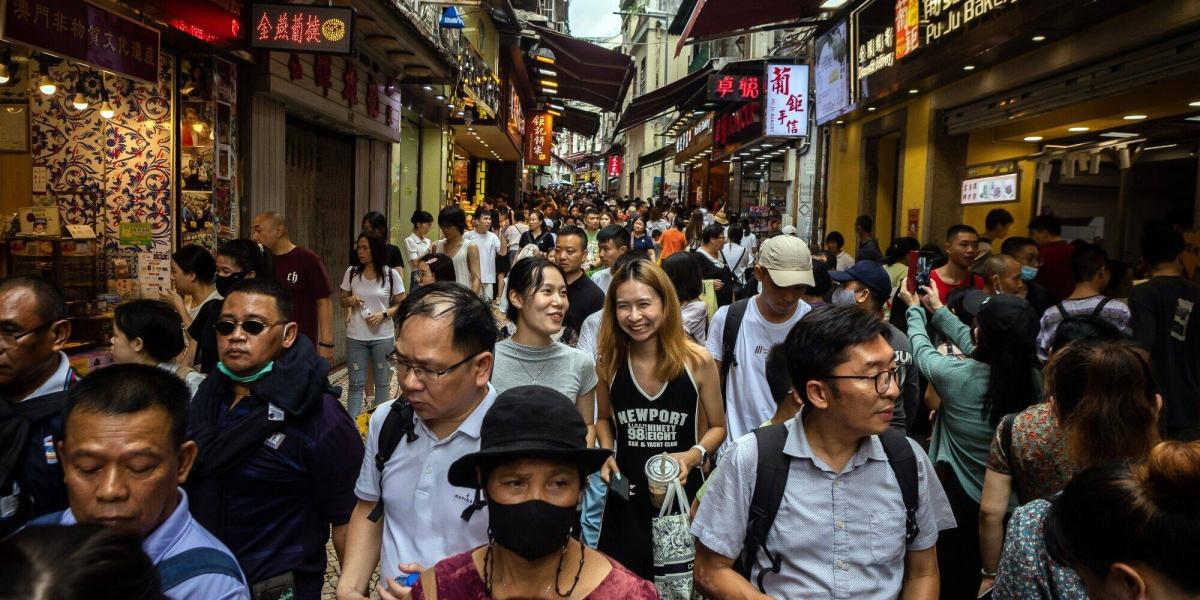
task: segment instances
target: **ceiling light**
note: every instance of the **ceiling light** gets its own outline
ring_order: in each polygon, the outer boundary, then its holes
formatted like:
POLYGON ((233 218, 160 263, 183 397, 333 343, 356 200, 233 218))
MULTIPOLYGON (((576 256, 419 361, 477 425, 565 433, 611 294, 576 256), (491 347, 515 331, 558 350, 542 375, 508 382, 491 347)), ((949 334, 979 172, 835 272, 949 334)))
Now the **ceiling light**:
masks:
POLYGON ((1178 144, 1171 143, 1173 144, 1167 144, 1163 145, 1153 146, 1143 148, 1144 150, 1149 151, 1155 150, 1166 149, 1177 147, 1178 144))
POLYGON ((544 87, 548 87, 557 88, 557 82, 553 80, 546 79, 542 79, 538 82, 544 87))
POLYGON ((877 110, 877 108, 875 107, 869 107, 866 109, 870 112, 873 112, 877 110))
POLYGON ((55 83, 50 79, 48 75, 43 74, 39 79, 37 84, 40 92, 44 95, 49 96, 55 94, 57 87, 55 83))
POLYGON ((1022 139, 1026 142, 1039 142, 1045 139, 1041 136, 1027 136, 1022 139))
POLYGON ((1189 105, 1191 107, 1200 107, 1200 101, 1192 101, 1194 102, 1190 102, 1189 105))
POLYGON ((1078 126, 1074 127, 1067 128, 1069 132, 1074 132, 1076 133, 1089 131, 1090 128, 1085 126, 1078 126))
POLYGON ((9 82, 11 76, 8 65, 6 60, 0 59, 0 84, 5 84, 9 82))
POLYGON ((917 94, 919 93, 919 89, 913 88, 914 89, 909 89, 908 92, 910 94, 917 94))
POLYGON ((963 70, 966 71, 971 71, 977 68, 973 65, 969 65, 969 64, 963 66, 963 70))
POLYGON ((537 70, 540 74, 552 77, 556 77, 556 72, 552 70, 544 68, 538 68, 537 70))
POLYGON ((437 94, 439 95, 435 95, 435 99, 439 101, 441 101, 445 99, 445 96, 441 94, 437 94))
POLYGON ((1042 35, 1035 35, 1030 39, 1034 42, 1042 42, 1046 40, 1046 36, 1042 35))
POLYGON ((1143 120, 1147 118, 1147 115, 1143 114, 1131 114, 1123 116, 1123 119, 1133 121, 1139 120, 1143 120))
POLYGON ((1120 132, 1108 132, 1100 134, 1100 137, 1119 138, 1126 138, 1137 137, 1138 134, 1134 133, 1120 132))
POLYGON ((426 84, 427 85, 423 85, 422 88, 427 91, 432 91, 433 89, 434 88, 430 85, 426 84))
POLYGON ((822 10, 834 10, 839 8, 845 5, 848 0, 824 0, 819 7, 822 10))
POLYGON ((837 120, 836 122, 835 120, 835 124, 840 125, 842 125, 846 122, 843 120, 837 120))

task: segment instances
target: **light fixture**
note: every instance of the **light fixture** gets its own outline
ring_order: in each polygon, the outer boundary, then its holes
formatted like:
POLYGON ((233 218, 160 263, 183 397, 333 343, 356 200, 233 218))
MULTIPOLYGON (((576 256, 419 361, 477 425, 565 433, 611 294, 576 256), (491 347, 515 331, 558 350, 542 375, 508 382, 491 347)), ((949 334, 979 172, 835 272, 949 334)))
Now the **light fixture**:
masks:
POLYGON ((1023 141, 1028 142, 1039 142, 1045 139, 1041 136, 1027 136, 1023 138, 1023 141))
POLYGON ((919 93, 919 89, 913 88, 914 89, 909 89, 908 92, 910 94, 917 94, 919 93))
POLYGON ((0 53, 0 84, 6 84, 10 81, 11 77, 10 69, 9 65, 11 58, 8 50, 6 50, 2 53, 0 53))
POLYGON ((564 110, 564 107, 558 104, 551 103, 547 103, 546 106, 551 109, 555 110, 560 111, 560 112, 564 110))
POLYGON ((77 77, 75 89, 75 94, 72 101, 72 106, 78 111, 83 111, 87 109, 89 104, 85 92, 83 81, 82 71, 77 69, 77 77))
POLYGON ((44 61, 39 61, 39 69, 41 76, 37 83, 39 91, 44 95, 50 96, 56 93, 57 89, 57 85, 49 78, 48 69, 44 61))
POLYGON ((834 124, 840 125, 844 125, 846 121, 842 120, 838 120, 834 122, 836 123, 834 124))
POLYGON ((963 70, 966 71, 971 71, 977 68, 973 65, 968 64, 963 66, 963 70))
POLYGON ((1192 101, 1194 102, 1190 102, 1189 105, 1191 107, 1200 107, 1200 101, 1192 101))
POLYGON ((822 10, 834 10, 839 8, 845 5, 848 0, 824 0, 819 7, 822 10))
POLYGON ((553 51, 545 47, 539 47, 533 51, 532 56, 536 62, 553 65, 555 62, 555 55, 553 51))
POLYGON ((115 112, 112 106, 108 100, 104 100, 101 105, 99 111, 101 116, 106 119, 110 119, 114 117, 115 112))
POLYGON ((1100 133, 1100 137, 1119 138, 1128 138, 1137 137, 1138 134, 1134 133, 1122 132, 1106 132, 1101 134, 1100 133))
POLYGON ((1085 126, 1076 126, 1068 128, 1068 131, 1071 132, 1076 133, 1089 131, 1090 128, 1085 126))
POLYGON ((426 91, 432 91, 433 89, 434 88, 430 85, 426 84, 421 87, 426 91))
POLYGON ((1143 148, 1143 150, 1148 151, 1167 149, 1177 147, 1178 144, 1171 143, 1173 144, 1168 144, 1155 146, 1151 146, 1143 148))
POLYGON ((445 96, 441 94, 437 94, 439 95, 435 95, 435 99, 441 101, 445 99, 445 96))
POLYGON ((867 108, 868 112, 873 112, 877 110, 877 108, 875 107, 869 107, 867 108))
POLYGON ((1123 119, 1130 121, 1143 120, 1147 118, 1147 115, 1143 114, 1130 114, 1124 116, 1123 119))
POLYGON ((556 72, 550 69, 542 68, 539 67, 537 70, 539 74, 551 77, 556 77, 556 72))
POLYGON ((1046 36, 1042 35, 1035 35, 1030 39, 1034 42, 1042 42, 1046 40, 1046 36))

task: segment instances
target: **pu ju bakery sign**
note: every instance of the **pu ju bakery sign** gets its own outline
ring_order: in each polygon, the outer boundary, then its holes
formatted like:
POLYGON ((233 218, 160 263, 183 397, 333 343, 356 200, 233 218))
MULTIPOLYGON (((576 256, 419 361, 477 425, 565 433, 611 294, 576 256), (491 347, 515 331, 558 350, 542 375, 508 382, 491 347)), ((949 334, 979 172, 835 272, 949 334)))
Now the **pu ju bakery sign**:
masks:
POLYGON ((553 116, 545 112, 539 112, 530 115, 525 128, 525 162, 529 165, 546 166, 550 165, 553 127, 553 116))
POLYGON ((334 54, 350 54, 352 49, 354 17, 354 8, 341 6, 319 6, 257 3, 252 6, 250 17, 250 47, 264 49, 334 54))
POLYGON ((0 38, 14 42, 147 83, 157 82, 160 47, 160 33, 155 29, 80 0, 5 0, 0 19, 0 38))

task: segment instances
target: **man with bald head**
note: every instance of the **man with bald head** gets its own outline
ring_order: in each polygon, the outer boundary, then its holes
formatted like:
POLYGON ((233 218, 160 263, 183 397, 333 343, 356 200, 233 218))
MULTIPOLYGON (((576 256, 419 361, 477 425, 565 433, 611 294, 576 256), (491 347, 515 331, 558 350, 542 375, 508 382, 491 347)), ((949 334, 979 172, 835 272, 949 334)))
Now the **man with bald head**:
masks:
POLYGON ((996 254, 986 259, 980 267, 979 273, 984 279, 984 291, 989 294, 1003 293, 1015 295, 1024 298, 1027 294, 1027 287, 1021 277, 1021 263, 1012 257, 1004 254, 996 254))
POLYGON ((310 250, 296 245, 290 239, 284 218, 279 212, 269 211, 258 214, 253 221, 253 238, 274 256, 274 278, 287 290, 293 301, 294 307, 293 320, 298 324, 300 333, 308 337, 318 348, 318 354, 331 362, 334 354, 332 303, 331 299, 332 291, 328 274, 320 257, 310 250))

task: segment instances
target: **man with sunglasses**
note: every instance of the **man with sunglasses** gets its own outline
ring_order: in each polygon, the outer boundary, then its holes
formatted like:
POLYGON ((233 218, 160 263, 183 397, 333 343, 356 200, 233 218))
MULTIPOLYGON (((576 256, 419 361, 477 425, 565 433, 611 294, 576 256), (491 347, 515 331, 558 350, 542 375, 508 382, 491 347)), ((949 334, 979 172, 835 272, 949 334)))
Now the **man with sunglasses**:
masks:
POLYGON ((63 349, 70 335, 71 329, 62 292, 47 280, 24 276, 13 276, 0 281, 0 394, 3 398, 0 402, 0 539, 35 517, 65 509, 68 503, 61 467, 55 445, 61 432, 61 412, 67 389, 77 378, 63 349))
POLYGON ((220 361, 199 389, 189 409, 189 437, 199 445, 198 457, 186 487, 194 517, 235 553, 255 598, 277 598, 290 592, 296 600, 319 600, 326 568, 326 546, 331 530, 335 552, 342 557, 347 523, 355 504, 354 477, 363 459, 363 446, 357 430, 339 401, 339 390, 328 385, 329 364, 318 355, 312 341, 298 333, 290 294, 278 283, 260 277, 238 282, 224 300, 215 328, 220 361))
POLYGON ((465 517, 480 508, 478 495, 448 483, 449 466, 460 457, 479 450, 481 422, 497 395, 490 382, 498 326, 488 303, 466 287, 449 281, 421 286, 400 305, 394 359, 402 398, 381 404, 371 416, 367 441, 367 459, 362 464, 355 490, 358 500, 350 521, 347 548, 337 591, 338 600, 358 600, 370 597, 369 582, 377 565, 381 574, 376 590, 381 600, 403 599, 410 590, 402 584, 408 573, 420 572, 443 558, 478 547, 488 541, 486 514, 468 521, 465 517))
POLYGON ((935 546, 940 531, 954 526, 953 513, 926 454, 917 443, 890 429, 900 375, 882 320, 853 306, 828 306, 810 312, 793 327, 784 342, 790 381, 804 403, 798 417, 739 438, 721 458, 690 528, 697 539, 695 577, 703 594, 716 598, 799 598, 896 598, 928 600, 939 598, 939 579, 935 546), (762 523, 759 516, 759 487, 780 491, 773 519, 762 523), (779 467, 784 481, 757 482, 760 463, 779 467), (780 435, 772 455, 760 455, 760 449, 771 448, 769 429, 780 435), (754 545, 746 543, 755 532, 765 532, 754 545))

